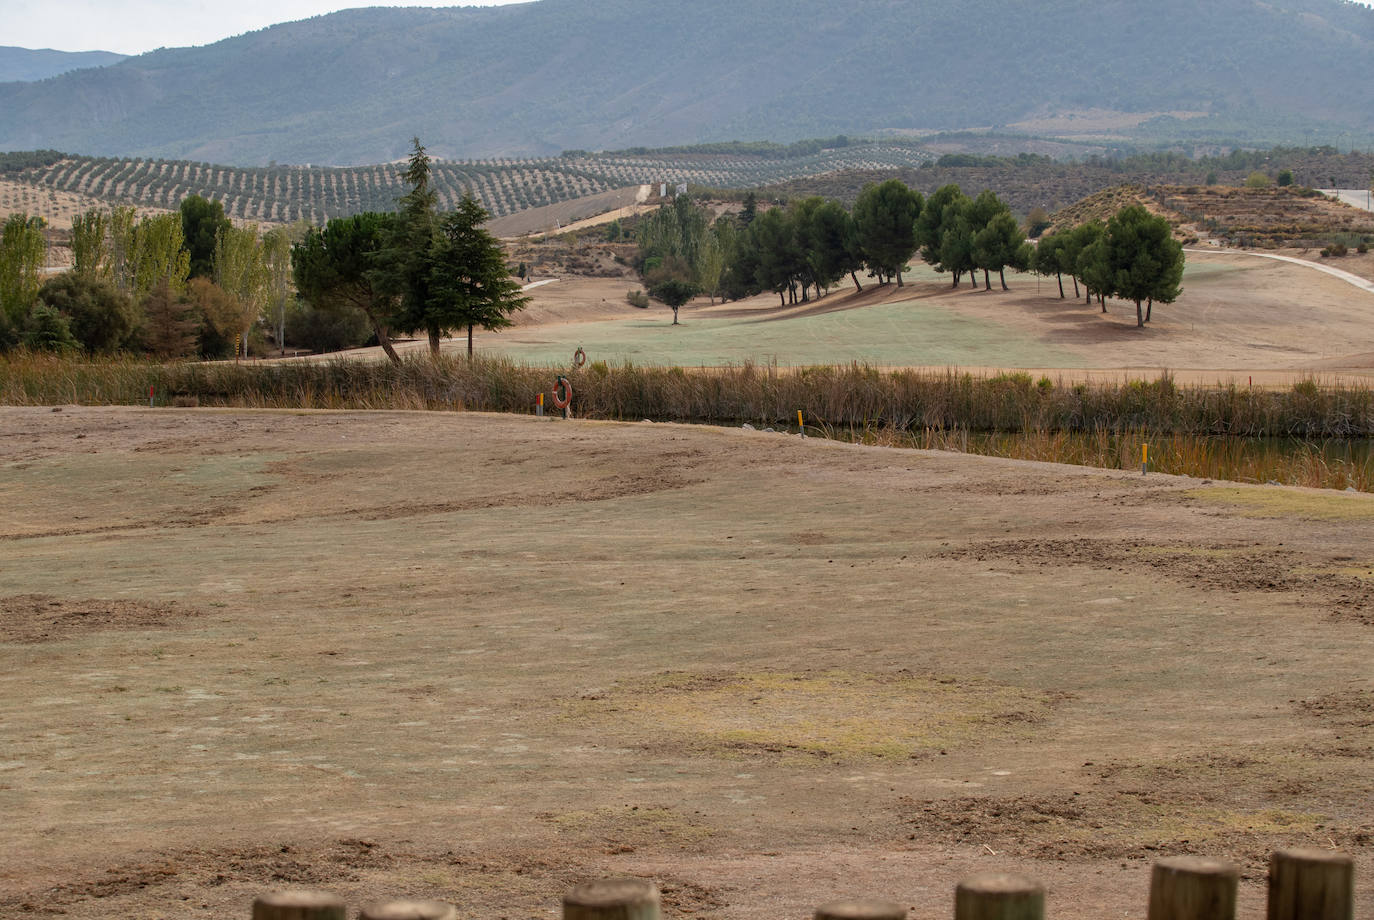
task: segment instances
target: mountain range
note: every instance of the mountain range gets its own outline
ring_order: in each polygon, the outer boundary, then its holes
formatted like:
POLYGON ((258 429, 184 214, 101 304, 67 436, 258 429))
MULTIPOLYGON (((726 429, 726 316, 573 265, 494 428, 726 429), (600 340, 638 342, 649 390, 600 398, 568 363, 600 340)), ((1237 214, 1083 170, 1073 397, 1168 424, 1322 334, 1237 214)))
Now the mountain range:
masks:
POLYGON ((0 83, 16 81, 37 81, 79 69, 105 66, 126 59, 126 55, 104 51, 66 52, 49 49, 30 49, 11 46, 0 46, 0 83))
POLYGON ((995 127, 1083 112, 1135 113, 1139 136, 1202 140, 1351 142, 1374 134, 1374 9, 1344 0, 889 0, 541 0, 498 8, 361 8, 279 25, 205 46, 157 51, 35 82, 0 84, 0 150, 51 148, 86 154, 179 158, 243 165, 277 162, 347 165, 403 158, 416 135, 439 157, 503 157, 742 139, 792 140, 810 137, 995 127))

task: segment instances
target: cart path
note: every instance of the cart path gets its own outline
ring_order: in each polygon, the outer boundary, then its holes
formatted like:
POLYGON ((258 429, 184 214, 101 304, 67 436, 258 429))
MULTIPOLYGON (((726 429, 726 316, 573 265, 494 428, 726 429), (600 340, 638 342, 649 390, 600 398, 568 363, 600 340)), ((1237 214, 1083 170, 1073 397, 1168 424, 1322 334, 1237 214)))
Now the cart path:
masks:
POLYGON ((1258 257, 1290 263, 1306 267, 1329 274, 1370 293, 1374 293, 1374 282, 1346 271, 1294 257, 1266 253, 1248 252, 1240 252, 1229 250, 1190 248, 1185 247, 1184 252, 1213 255, 1233 255, 1258 257))

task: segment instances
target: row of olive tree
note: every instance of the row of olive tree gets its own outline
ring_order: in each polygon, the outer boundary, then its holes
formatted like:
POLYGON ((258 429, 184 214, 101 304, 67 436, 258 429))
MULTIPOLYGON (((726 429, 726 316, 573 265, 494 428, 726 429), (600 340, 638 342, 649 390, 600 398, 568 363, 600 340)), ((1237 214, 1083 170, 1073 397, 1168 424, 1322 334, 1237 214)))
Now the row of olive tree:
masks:
POLYGON ((438 354, 442 336, 465 329, 469 356, 473 355, 473 329, 496 329, 511 325, 510 314, 529 302, 508 270, 500 243, 481 226, 490 216, 471 196, 465 196, 454 212, 438 213, 429 159, 417 137, 405 176, 409 189, 395 213, 368 212, 330 220, 324 227, 312 229, 291 250, 294 279, 301 297, 320 310, 338 315, 356 311, 365 316, 380 346, 394 363, 401 361, 391 341, 394 335, 424 332, 432 353, 438 354))
POLYGON ((1169 222, 1137 204, 1121 209, 1105 223, 1093 221, 1043 236, 1034 250, 1030 268, 1038 274, 1057 277, 1061 299, 1065 297, 1063 276, 1070 275, 1077 298, 1081 281, 1087 304, 1096 297, 1105 314, 1107 297, 1118 297, 1135 303, 1138 326, 1143 327, 1150 319, 1154 302, 1173 303, 1181 292, 1181 283, 1185 262, 1182 246, 1174 237, 1169 222))

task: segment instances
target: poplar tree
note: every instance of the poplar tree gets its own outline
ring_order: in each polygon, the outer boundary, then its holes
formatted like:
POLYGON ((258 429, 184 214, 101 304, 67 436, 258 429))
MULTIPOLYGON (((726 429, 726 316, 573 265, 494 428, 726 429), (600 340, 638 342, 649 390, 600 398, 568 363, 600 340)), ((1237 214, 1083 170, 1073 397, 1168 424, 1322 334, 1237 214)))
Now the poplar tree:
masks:
POLYGON ((33 305, 41 284, 41 275, 47 254, 47 242, 42 230, 46 223, 41 217, 18 213, 10 216, 0 229, 0 305, 14 327, 19 327, 33 305))
POLYGON ((182 225, 178 214, 163 214, 145 218, 132 227, 132 291, 136 300, 142 300, 158 283, 165 282, 174 296, 184 292, 189 273, 190 258, 183 246, 182 225))
POLYGON ((110 219, 109 213, 101 209, 91 208, 72 219, 71 247, 74 261, 73 273, 87 280, 109 280, 113 276, 111 260, 110 219))
POLYGON ((230 226, 220 228, 215 242, 213 262, 214 282, 237 302, 235 355, 247 354, 248 334, 253 324, 261 315, 266 303, 268 292, 268 276, 255 223, 242 228, 230 226))
POLYGON ((276 327, 276 340, 280 351, 284 353, 285 320, 287 304, 290 296, 291 262, 291 240, 289 231, 283 227, 277 227, 264 234, 261 243, 262 258, 266 276, 266 301, 268 310, 276 327))

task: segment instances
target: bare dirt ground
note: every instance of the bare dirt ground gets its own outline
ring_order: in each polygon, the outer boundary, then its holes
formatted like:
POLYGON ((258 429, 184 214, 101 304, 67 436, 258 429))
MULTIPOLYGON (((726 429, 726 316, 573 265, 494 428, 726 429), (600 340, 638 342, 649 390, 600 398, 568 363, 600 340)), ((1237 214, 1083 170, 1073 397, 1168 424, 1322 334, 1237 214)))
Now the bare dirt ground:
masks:
POLYGON ((833 896, 866 893, 902 900, 917 917, 947 917, 953 884, 975 870, 1020 870, 1046 882, 1051 913, 1061 918, 1143 917, 1150 860, 1179 852, 1224 855, 1243 866, 1242 915, 1260 916, 1264 856, 1279 846, 1333 847, 1357 856, 1358 916, 1374 912, 1374 496, 1230 484, 832 443, 750 431, 458 414, 66 409, 0 409, 0 813, 8 842, 0 876, 0 917, 245 917, 254 894, 292 884, 337 889, 354 904, 399 895, 453 901, 465 917, 556 916, 559 894, 585 877, 629 873, 660 880, 671 916, 799 917, 833 896))
POLYGON ((531 208, 487 222, 486 228, 497 237, 510 238, 534 234, 567 232, 608 223, 616 219, 635 215, 647 209, 645 203, 651 195, 651 187, 647 185, 636 185, 536 208, 531 208))

